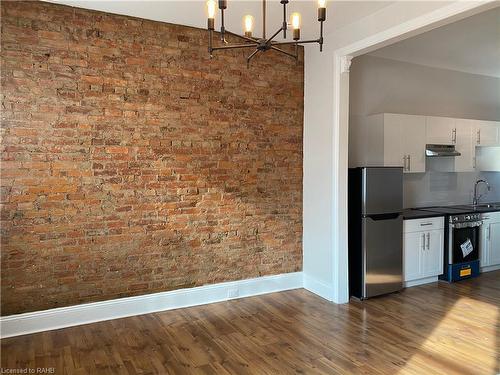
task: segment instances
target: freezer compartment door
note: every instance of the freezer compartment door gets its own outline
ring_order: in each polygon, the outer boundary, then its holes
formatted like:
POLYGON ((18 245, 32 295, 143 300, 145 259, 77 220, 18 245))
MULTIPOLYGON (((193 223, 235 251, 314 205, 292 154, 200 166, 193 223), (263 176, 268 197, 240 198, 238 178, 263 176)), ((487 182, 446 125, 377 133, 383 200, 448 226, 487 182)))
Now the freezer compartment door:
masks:
POLYGON ((392 167, 369 167, 363 168, 362 177, 362 215, 374 215, 390 213, 402 212, 403 208, 403 169, 392 167))
POLYGON ((396 214, 391 215, 377 215, 364 218, 362 227, 363 233, 363 260, 364 272, 363 276, 364 286, 364 298, 367 298, 400 290, 402 287, 403 278, 402 271, 403 267, 402 263, 403 245, 403 219, 402 215, 396 214))

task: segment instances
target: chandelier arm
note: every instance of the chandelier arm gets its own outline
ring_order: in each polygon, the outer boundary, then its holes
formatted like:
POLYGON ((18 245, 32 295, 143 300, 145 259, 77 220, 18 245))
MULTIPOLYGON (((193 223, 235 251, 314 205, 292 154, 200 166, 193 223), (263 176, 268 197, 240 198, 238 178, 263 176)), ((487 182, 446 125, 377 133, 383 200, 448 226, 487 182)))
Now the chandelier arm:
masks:
POLYGON ((320 21, 320 36, 319 40, 320 48, 320 52, 324 51, 323 50, 323 41, 324 43, 323 36, 323 22, 325 21, 320 21))
POLYGON ((298 55, 297 54, 293 54, 279 48, 272 46, 271 49, 282 53, 296 59, 298 58, 298 55))
POLYGON ((266 39, 266 0, 262 0, 262 11, 263 23, 263 27, 262 38, 265 39, 266 39))
POLYGON ((226 34, 229 34, 239 38, 242 39, 246 40, 253 43, 258 44, 258 42, 255 38, 251 38, 249 37, 243 36, 239 34, 226 30, 226 34))
POLYGON ((283 1, 282 0, 283 6, 283 21, 282 26, 283 34, 283 38, 286 39, 287 25, 286 12, 286 8, 287 2, 283 1))
POLYGON ((224 10, 225 9, 221 8, 221 25, 220 34, 220 38, 223 43, 227 43, 225 39, 225 33, 224 16, 224 10))
POLYGON ((281 28, 274 33, 271 37, 266 40, 266 43, 270 43, 282 30, 283 32, 283 27, 281 28))
POLYGON ((260 52, 257 48, 254 52, 247 57, 247 69, 248 69, 250 65, 250 61, 256 54, 260 52))
POLYGON ((213 30, 209 29, 209 33, 208 50, 209 53, 210 59, 213 58, 213 30))
POLYGON ((238 45, 228 45, 217 47, 213 47, 212 50, 221 50, 232 49, 251 48, 255 48, 255 45, 245 44, 240 44, 238 45))
POLYGON ((283 45, 301 44, 316 43, 320 43, 320 39, 316 39, 314 40, 308 40, 300 41, 302 40, 287 42, 272 42, 271 44, 272 46, 283 45))

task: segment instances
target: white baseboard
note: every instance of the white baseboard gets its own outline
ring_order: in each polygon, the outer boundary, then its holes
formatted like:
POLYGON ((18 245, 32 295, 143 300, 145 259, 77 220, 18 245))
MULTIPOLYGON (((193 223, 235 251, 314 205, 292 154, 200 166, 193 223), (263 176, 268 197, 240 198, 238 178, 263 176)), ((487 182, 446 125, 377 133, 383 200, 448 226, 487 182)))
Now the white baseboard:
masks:
POLYGON ((480 271, 483 273, 484 272, 489 272, 493 271, 500 270, 500 264, 498 265, 487 266, 481 267, 480 271))
POLYGON ((426 284, 436 282, 438 281, 438 276, 431 276, 433 277, 428 277, 420 279, 404 282, 404 287, 411 287, 426 284))
POLYGON ((58 308, 47 310, 0 317, 0 336, 3 338, 22 335, 108 320, 174 309, 225 301, 230 299, 254 296, 269 293, 302 288, 303 284, 302 272, 297 272, 229 282, 138 296, 58 308))
POLYGON ((303 276, 304 281, 302 286, 307 290, 329 301, 334 301, 335 293, 333 285, 329 285, 305 274, 303 276))

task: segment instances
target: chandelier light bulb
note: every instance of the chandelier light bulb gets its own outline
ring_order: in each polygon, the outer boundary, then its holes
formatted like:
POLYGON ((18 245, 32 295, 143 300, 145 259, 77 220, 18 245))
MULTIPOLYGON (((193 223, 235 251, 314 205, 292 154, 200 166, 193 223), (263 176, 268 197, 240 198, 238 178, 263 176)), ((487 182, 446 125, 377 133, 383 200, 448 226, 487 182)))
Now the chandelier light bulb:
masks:
POLYGON ((244 18, 244 32, 247 33, 252 33, 253 30, 254 20, 253 16, 249 15, 246 15, 244 18))
POLYGON ((293 40, 297 41, 300 40, 300 14, 298 13, 293 13, 291 16, 291 21, 293 32, 293 40))
POLYGON ((326 0, 318 0, 318 7, 321 8, 326 8, 326 0))
POLYGON ((245 15, 243 19, 243 25, 244 33, 245 37, 250 38, 252 37, 253 26, 254 24, 254 20, 253 16, 249 15, 245 15))
POLYGON ((292 28, 295 30, 300 29, 300 14, 298 13, 293 13, 291 16, 291 20, 292 28))
POLYGON ((208 0, 206 4, 207 8, 207 14, 209 19, 213 19, 215 18, 216 8, 216 4, 215 0, 208 0))

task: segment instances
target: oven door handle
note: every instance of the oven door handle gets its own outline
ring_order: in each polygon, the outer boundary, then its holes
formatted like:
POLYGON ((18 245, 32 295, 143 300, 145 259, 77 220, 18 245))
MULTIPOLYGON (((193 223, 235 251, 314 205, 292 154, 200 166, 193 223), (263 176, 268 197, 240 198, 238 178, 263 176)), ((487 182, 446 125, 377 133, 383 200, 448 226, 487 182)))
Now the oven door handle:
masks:
POLYGON ((474 221, 476 222, 471 222, 461 223, 451 224, 450 227, 454 229, 472 228, 476 227, 480 227, 483 223, 482 221, 474 221))

